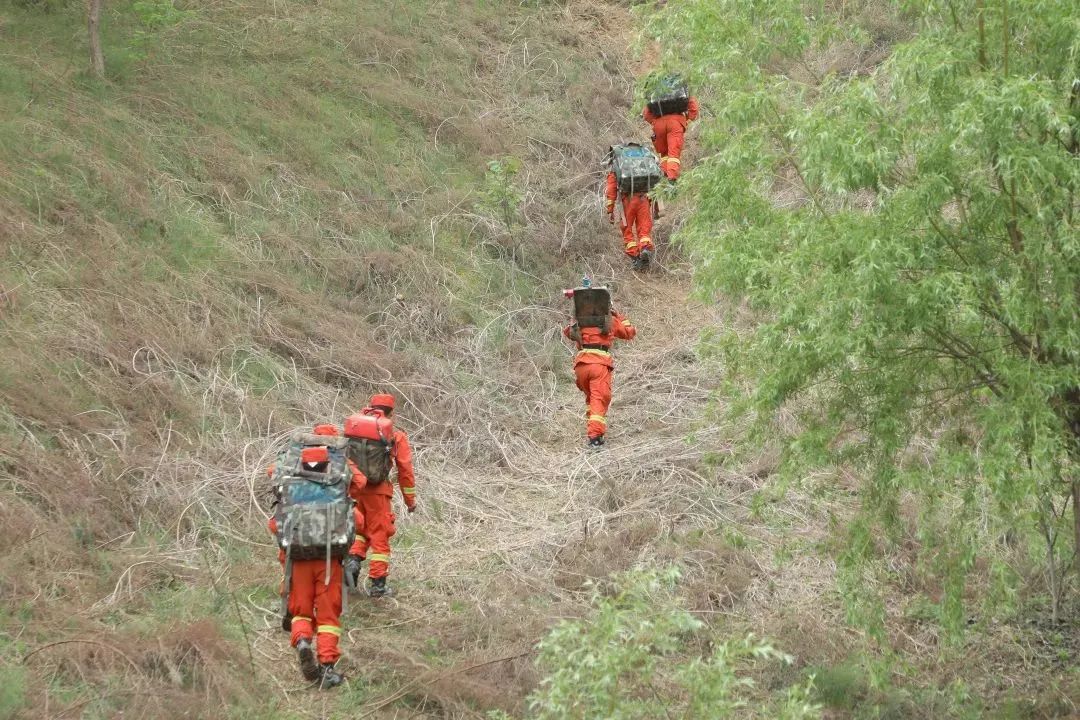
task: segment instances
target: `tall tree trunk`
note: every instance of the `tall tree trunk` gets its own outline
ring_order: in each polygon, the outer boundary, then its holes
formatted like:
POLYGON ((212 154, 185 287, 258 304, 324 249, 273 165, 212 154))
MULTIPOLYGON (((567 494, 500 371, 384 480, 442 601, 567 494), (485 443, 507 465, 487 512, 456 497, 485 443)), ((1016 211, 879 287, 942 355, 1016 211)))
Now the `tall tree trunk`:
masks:
POLYGON ((100 36, 100 17, 103 0, 89 0, 88 15, 88 31, 91 62, 91 70, 94 76, 102 78, 105 72, 104 59, 100 36))

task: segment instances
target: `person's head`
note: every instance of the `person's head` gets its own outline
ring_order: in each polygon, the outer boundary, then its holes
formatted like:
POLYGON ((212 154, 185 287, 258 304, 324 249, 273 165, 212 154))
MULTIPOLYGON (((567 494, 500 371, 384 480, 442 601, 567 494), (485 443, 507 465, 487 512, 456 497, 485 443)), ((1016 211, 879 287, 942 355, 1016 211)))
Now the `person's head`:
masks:
POLYGON ((329 462, 329 452, 326 446, 304 447, 301 452, 301 461, 303 469, 313 472, 325 472, 329 462))
POLYGON ((391 416, 395 407, 395 397, 391 394, 385 393, 373 394, 369 401, 369 407, 382 412, 387 417, 391 416))

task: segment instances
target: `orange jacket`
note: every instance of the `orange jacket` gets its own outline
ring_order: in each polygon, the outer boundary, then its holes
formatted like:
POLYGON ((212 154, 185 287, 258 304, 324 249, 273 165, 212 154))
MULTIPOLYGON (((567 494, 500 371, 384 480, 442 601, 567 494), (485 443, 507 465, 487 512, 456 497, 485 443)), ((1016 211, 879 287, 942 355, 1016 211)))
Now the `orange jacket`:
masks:
POLYGON ((610 349, 615 339, 632 340, 636 335, 636 329, 624 316, 613 311, 610 332, 604 333, 597 328, 587 328, 580 330, 580 338, 572 338, 574 324, 564 327, 563 334, 567 337, 575 341, 578 351, 574 360, 574 367, 584 364, 601 364, 608 367, 614 367, 610 349), (600 346, 600 348, 586 348, 585 346, 600 346))
MULTIPOLYGON (((400 488, 403 499, 407 507, 411 508, 415 507, 415 479, 411 448, 406 433, 399 429, 395 429, 392 451, 392 457, 397 473, 397 483, 400 488)), ((373 494, 393 497, 393 484, 390 480, 362 488, 357 494, 373 494)))
MULTIPOLYGON (((693 121, 697 119, 699 114, 699 105, 697 99, 691 95, 688 101, 688 108, 686 112, 682 113, 673 113, 660 116, 656 116, 649 110, 648 105, 645 106, 642 114, 644 119, 655 127, 656 122, 664 120, 671 119, 681 123, 681 129, 685 131, 688 121, 693 121)), ((670 128, 670 123, 666 125, 670 128)))
MULTIPOLYGON (((616 176, 614 172, 609 172, 607 176, 605 193, 606 203, 606 210, 609 214, 614 212, 615 205, 620 193, 616 176)), ((644 191, 632 194, 646 196, 648 191, 644 191)), ((624 204, 629 198, 627 195, 623 194, 624 204)))

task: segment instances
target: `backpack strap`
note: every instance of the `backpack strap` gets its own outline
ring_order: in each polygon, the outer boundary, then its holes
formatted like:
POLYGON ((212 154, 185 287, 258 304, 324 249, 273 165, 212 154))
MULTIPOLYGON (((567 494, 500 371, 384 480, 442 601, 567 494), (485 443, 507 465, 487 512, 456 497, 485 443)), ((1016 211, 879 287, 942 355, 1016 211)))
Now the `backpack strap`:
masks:
POLYGON ((282 598, 282 613, 283 627, 285 619, 289 617, 289 600, 291 592, 292 571, 293 569, 291 554, 291 544, 286 553, 284 568, 284 575, 281 594, 282 598))

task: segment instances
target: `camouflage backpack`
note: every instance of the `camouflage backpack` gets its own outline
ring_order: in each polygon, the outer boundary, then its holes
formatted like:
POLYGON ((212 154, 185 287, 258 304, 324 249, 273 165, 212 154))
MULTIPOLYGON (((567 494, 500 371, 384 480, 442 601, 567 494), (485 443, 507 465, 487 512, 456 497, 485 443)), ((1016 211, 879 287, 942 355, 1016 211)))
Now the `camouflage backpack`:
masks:
POLYGON ((381 412, 370 408, 345 418, 344 433, 348 442, 348 456, 366 477, 369 487, 389 480, 393 464, 392 456, 394 432, 393 422, 381 412))
POLYGON ((287 558, 296 560, 340 558, 346 556, 355 536, 353 505, 349 492, 352 474, 347 462, 346 438, 298 432, 293 435, 288 446, 279 456, 271 480, 278 498, 276 515, 278 531, 277 536, 279 547, 286 552, 287 558), (324 472, 310 471, 302 465, 301 454, 305 448, 327 446, 329 461, 324 472))
POLYGON ((648 110, 657 117, 670 114, 679 114, 687 112, 689 105, 689 91, 685 82, 678 75, 669 75, 658 78, 651 87, 649 94, 648 110))
POLYGON ((660 182, 663 177, 658 159, 651 150, 635 143, 624 144, 611 147, 612 166, 620 191, 625 194, 641 193, 647 192, 660 182))

